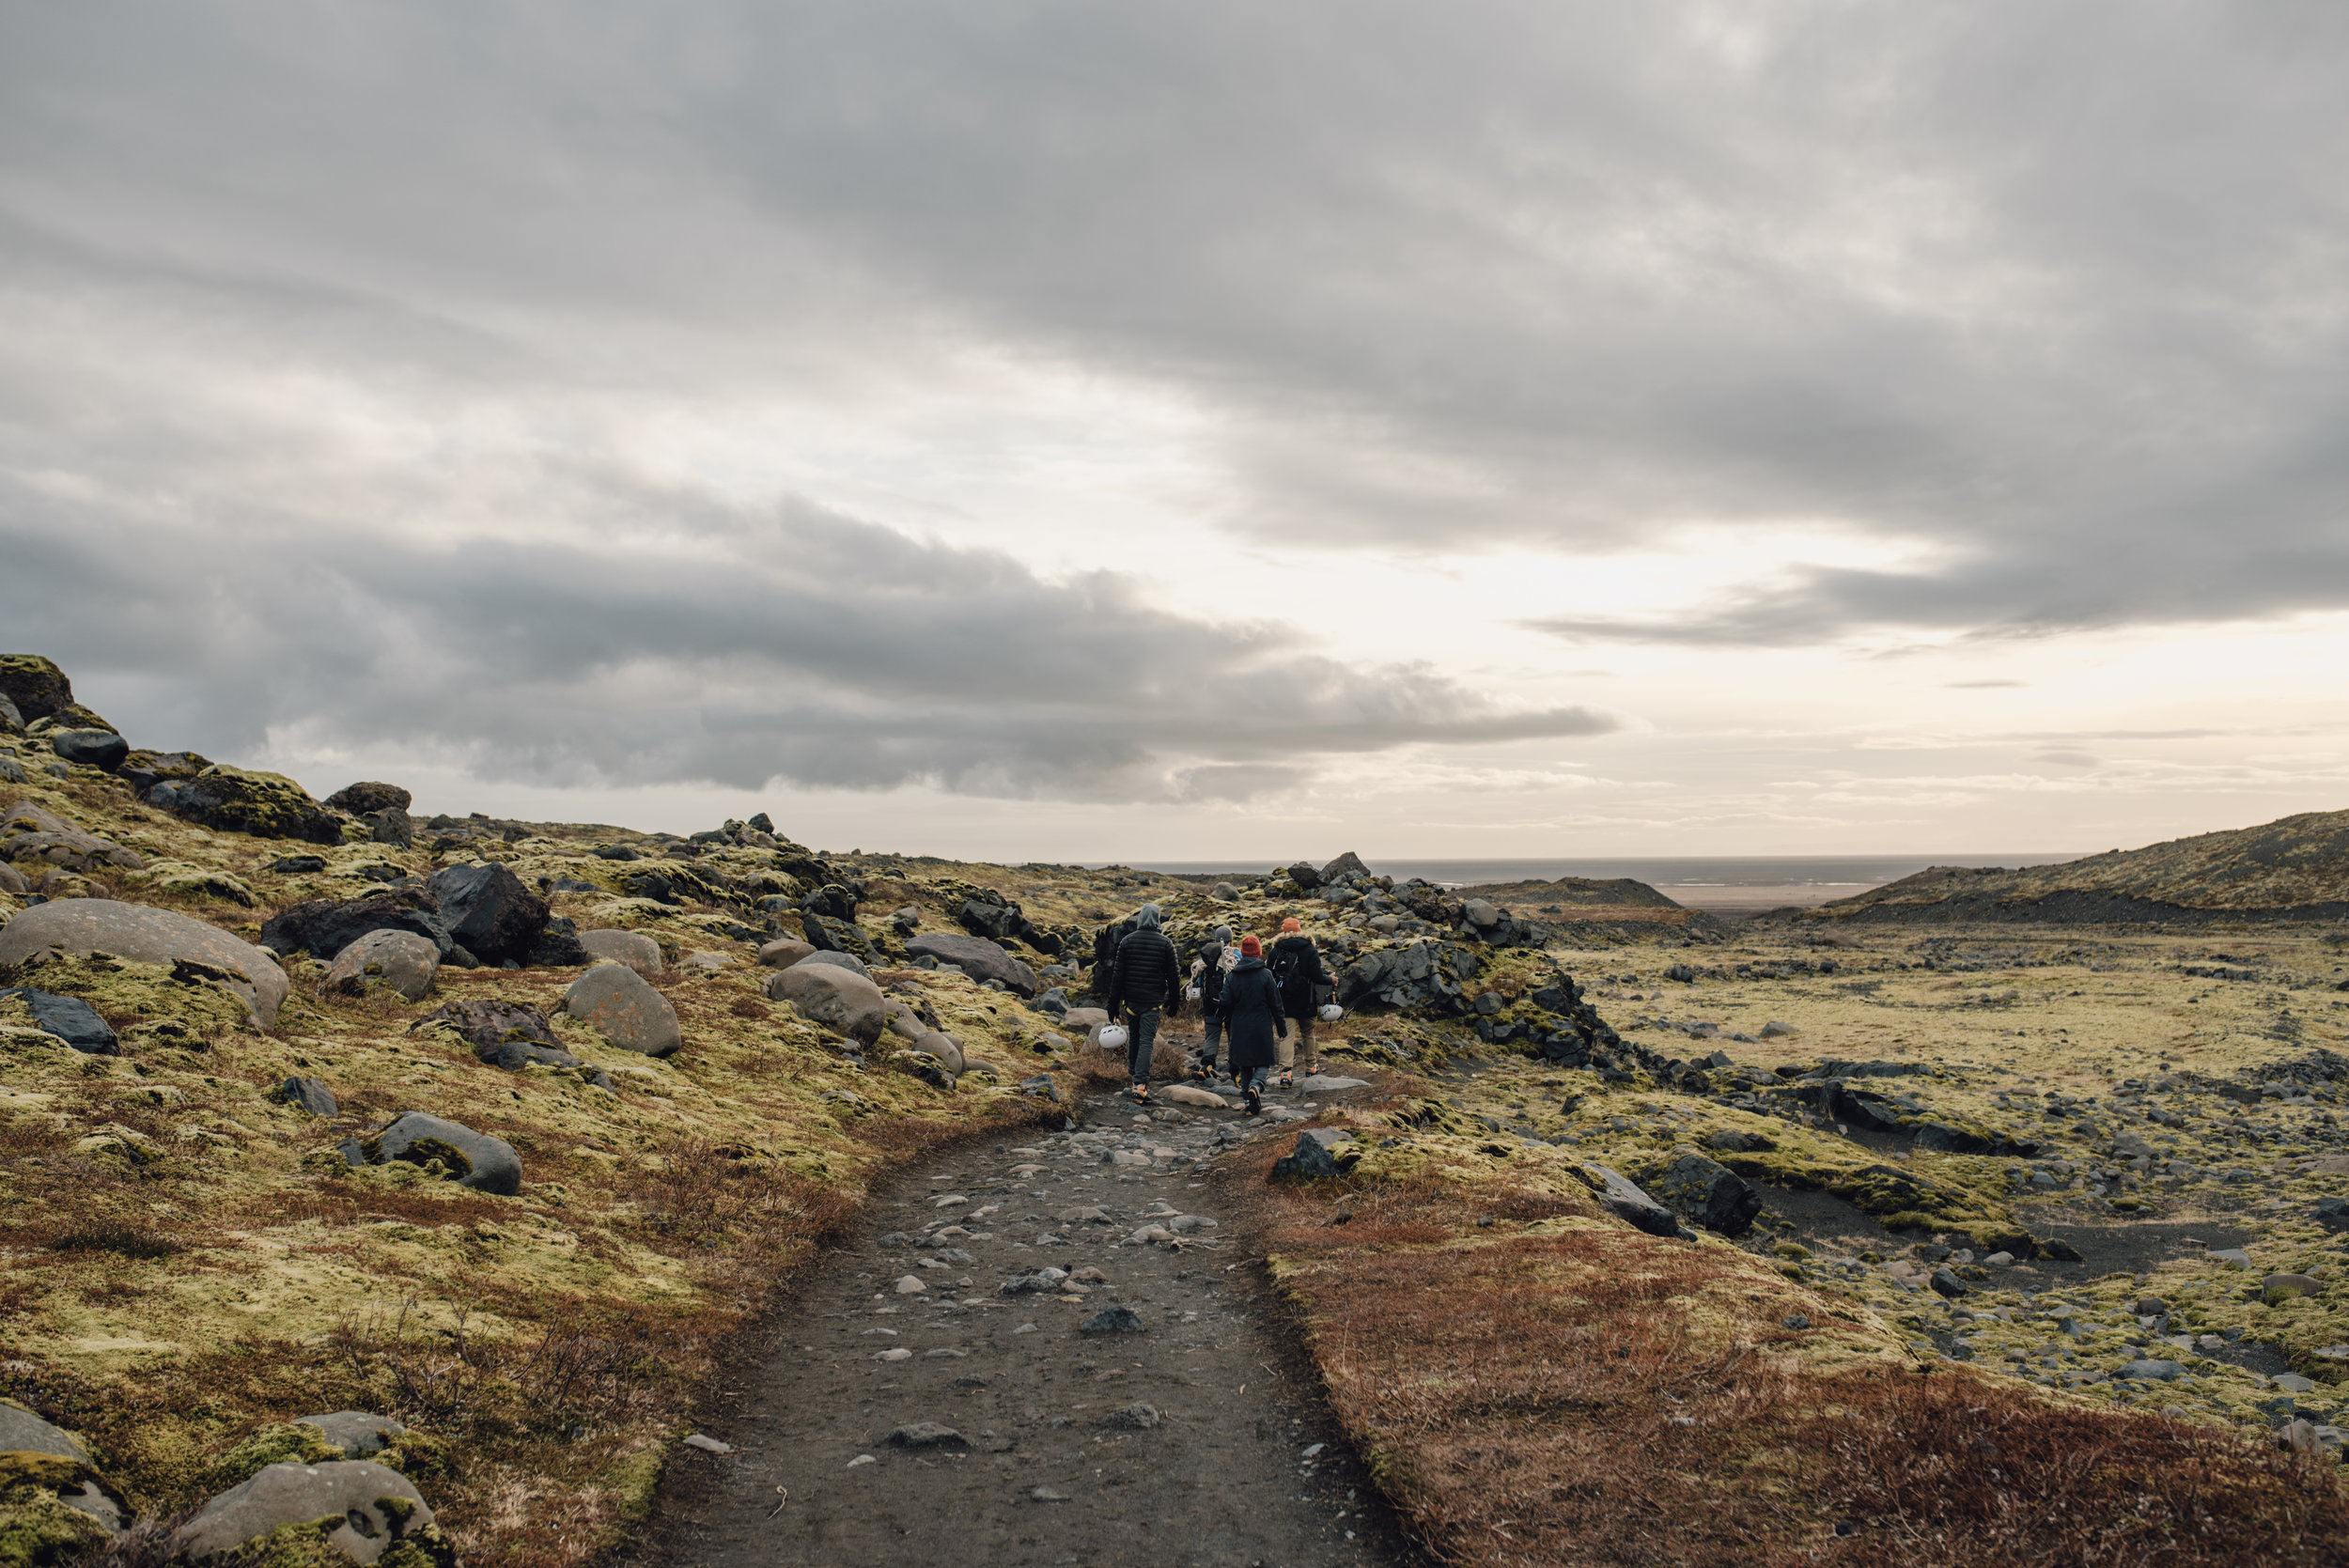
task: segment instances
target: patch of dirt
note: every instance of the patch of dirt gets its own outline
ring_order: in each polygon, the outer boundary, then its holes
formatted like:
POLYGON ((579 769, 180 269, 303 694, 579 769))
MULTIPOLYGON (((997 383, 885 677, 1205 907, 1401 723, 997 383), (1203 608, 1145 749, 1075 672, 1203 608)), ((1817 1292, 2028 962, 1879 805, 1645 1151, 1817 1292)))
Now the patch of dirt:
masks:
POLYGON ((861 1234, 810 1271, 795 1300, 770 1320, 705 1417, 705 1431, 737 1449, 723 1456, 687 1448, 670 1466, 635 1568, 952 1561, 993 1565, 1150 1564, 1154 1568, 1352 1565, 1422 1562, 1330 1416, 1293 1321, 1269 1286, 1233 1181, 1200 1163, 1235 1143, 1280 1133, 1233 1112, 1177 1110, 1143 1118, 1128 1100, 1104 1096, 1081 1104, 1082 1133, 981 1141, 911 1169, 877 1191, 861 1234), (1081 1288, 1003 1296, 1003 1282, 1046 1266, 1104 1275, 1081 1288), (1169 1243, 1127 1241, 1159 1208, 1218 1219, 1169 1243), (1141 1332, 1086 1335, 1081 1327, 1103 1310, 1123 1307, 1141 1318, 1141 1332), (957 1436, 932 1448, 892 1444, 893 1431, 935 1422, 957 1436), (1107 1156, 1136 1143, 1166 1152, 1137 1167, 1111 1163, 1107 1156), (924 1236, 945 1222, 968 1234, 924 1236), (899 1295, 907 1277, 931 1288, 899 1295))
POLYGON ((2183 1259, 2199 1261, 2205 1251, 2244 1246, 2251 1234, 2234 1223, 2206 1219, 2175 1221, 2142 1220, 2103 1224, 2069 1222, 2056 1214, 2016 1210, 2035 1236, 2067 1242, 2083 1255, 2080 1264, 2038 1263, 2015 1268, 2021 1288, 2032 1288, 2027 1278, 2037 1271, 2061 1280, 2092 1279, 2114 1273, 2145 1273, 2163 1264, 2183 1259))

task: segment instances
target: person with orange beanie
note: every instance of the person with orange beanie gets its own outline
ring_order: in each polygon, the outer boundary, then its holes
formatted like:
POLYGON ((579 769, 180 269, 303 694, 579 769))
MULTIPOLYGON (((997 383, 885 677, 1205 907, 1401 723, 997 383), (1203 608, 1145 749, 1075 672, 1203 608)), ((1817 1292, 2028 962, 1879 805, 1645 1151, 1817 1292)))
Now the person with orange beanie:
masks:
POLYGON ((1319 1004, 1333 986, 1314 942, 1302 934, 1300 922, 1292 916, 1283 920, 1280 936, 1268 958, 1268 970, 1280 987, 1283 1014, 1297 1022, 1297 1042, 1293 1049, 1284 1043, 1280 1052, 1281 1086, 1294 1087, 1296 1065, 1309 1076, 1317 1071, 1318 1061, 1313 1028, 1319 1004))
POLYGON ((1286 1030, 1280 988, 1266 965, 1260 939, 1251 933, 1241 939, 1238 961, 1223 982, 1216 1006, 1224 1025, 1231 1075, 1235 1085, 1243 1092, 1251 1116, 1262 1110, 1261 1087, 1276 1059, 1276 1041, 1285 1041, 1286 1030))

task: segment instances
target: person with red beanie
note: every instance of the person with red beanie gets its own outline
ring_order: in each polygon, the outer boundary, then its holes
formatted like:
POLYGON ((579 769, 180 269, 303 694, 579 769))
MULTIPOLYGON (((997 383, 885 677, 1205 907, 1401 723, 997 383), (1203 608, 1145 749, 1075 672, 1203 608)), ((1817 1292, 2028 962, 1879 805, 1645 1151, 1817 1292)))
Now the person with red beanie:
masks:
POLYGON ((1244 1093, 1251 1116, 1262 1110, 1261 1087, 1276 1060, 1276 1041, 1284 1040, 1287 1032, 1280 987, 1265 963, 1260 939, 1252 934, 1241 939, 1239 960, 1224 980, 1216 1006, 1224 1025, 1232 1080, 1244 1093))

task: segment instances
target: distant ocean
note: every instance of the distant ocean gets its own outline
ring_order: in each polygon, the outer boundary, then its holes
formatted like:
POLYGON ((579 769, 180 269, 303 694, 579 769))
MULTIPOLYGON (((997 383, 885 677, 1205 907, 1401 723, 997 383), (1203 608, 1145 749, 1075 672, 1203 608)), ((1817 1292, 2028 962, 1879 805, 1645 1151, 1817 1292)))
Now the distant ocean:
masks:
MULTIPOLYGON (((1683 905, 1720 914, 1740 914, 1790 906, 1812 906, 1853 895, 1936 865, 2021 867, 2078 859, 2078 854, 1970 853, 1901 856, 1682 857, 1531 860, 1371 861, 1372 870, 1401 879, 1415 877, 1447 886, 1555 880, 1567 876, 1603 880, 1628 877, 1649 884, 1683 905)), ((1267 867, 1219 862, 1141 862, 1137 869, 1190 874, 1240 871, 1258 874, 1267 867)))

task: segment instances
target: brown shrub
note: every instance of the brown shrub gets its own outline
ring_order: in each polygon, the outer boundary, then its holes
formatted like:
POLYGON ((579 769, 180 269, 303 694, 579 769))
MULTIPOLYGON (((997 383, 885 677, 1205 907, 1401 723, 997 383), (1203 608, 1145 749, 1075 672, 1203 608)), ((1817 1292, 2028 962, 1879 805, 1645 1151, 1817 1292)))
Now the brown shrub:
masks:
POLYGON ((1429 1232, 1459 1237, 1473 1213, 1527 1219, 1556 1199, 1428 1184, 1268 1193, 1268 1247, 1283 1257, 1338 1413, 1417 1530, 1446 1561, 1525 1564, 2290 1564, 2338 1561, 2349 1512, 2329 1467, 2140 1413, 2056 1405, 1970 1373, 1881 1362, 1817 1374, 1785 1355, 1776 1288, 1715 1250, 1659 1241, 1616 1228, 1541 1235, 1486 1231, 1484 1245, 1427 1246, 1429 1232), (1354 1217, 1333 1226, 1333 1204, 1354 1217))

